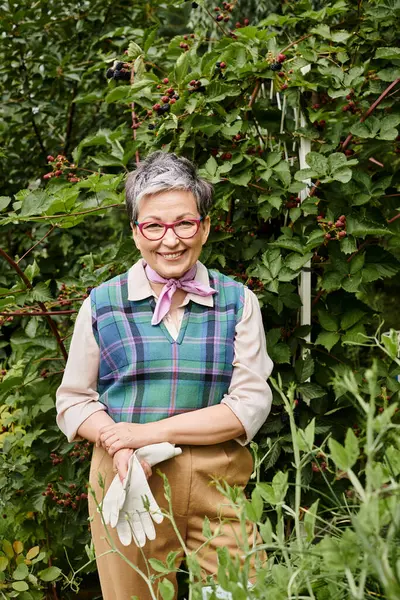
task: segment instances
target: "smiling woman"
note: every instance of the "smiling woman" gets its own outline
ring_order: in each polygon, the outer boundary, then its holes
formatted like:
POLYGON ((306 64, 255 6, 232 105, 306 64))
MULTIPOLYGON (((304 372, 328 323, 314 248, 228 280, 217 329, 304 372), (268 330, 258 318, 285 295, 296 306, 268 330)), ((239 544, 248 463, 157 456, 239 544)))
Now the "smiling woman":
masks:
MULTIPOLYGON (((149 569, 145 559, 154 558, 165 561, 169 552, 181 550, 170 521, 152 514, 158 528, 149 527, 150 515, 142 505, 133 510, 135 495, 140 499, 138 474, 132 476, 133 452, 140 448, 143 458, 147 446, 164 442, 181 445, 182 453, 170 452, 160 467, 171 485, 173 510, 178 528, 188 550, 196 552, 204 577, 217 571, 217 547, 226 547, 233 557, 244 534, 234 513, 210 482, 213 477, 223 478, 231 485, 246 485, 253 468, 251 455, 246 446, 269 415, 272 394, 266 381, 273 367, 267 353, 263 326, 257 298, 248 288, 221 273, 207 269, 198 259, 209 234, 212 186, 197 176, 195 168, 189 161, 176 155, 157 152, 144 161, 127 179, 126 201, 134 242, 143 257, 129 270, 94 289, 83 305, 77 319, 63 380, 57 394, 58 424, 70 441, 85 438, 95 443, 91 469, 90 482, 99 501, 108 489, 107 502, 117 520, 128 516, 134 541, 127 546, 118 524, 111 534, 115 546, 144 573, 149 569), (223 519, 229 522, 220 535, 206 544, 202 531, 203 521, 207 515, 213 531, 223 519), (128 490, 122 509, 112 505, 112 494, 119 484, 118 478, 110 488, 115 471, 128 490), (99 486, 99 473, 105 482, 104 491, 99 486), (134 534, 138 527, 143 535, 140 541, 134 534)), ((146 582, 117 554, 109 554, 102 521, 93 500, 89 504, 92 531, 104 600, 129 600, 133 594, 144 600, 151 598, 146 582)), ((167 508, 161 477, 152 474, 149 461, 142 460, 142 466, 149 481, 148 492, 161 509, 167 508)), ((250 523, 245 534, 252 544, 252 527, 250 523)), ((176 580, 173 572, 169 577, 176 588, 176 580)), ((177 552, 177 565, 183 553, 177 552)))

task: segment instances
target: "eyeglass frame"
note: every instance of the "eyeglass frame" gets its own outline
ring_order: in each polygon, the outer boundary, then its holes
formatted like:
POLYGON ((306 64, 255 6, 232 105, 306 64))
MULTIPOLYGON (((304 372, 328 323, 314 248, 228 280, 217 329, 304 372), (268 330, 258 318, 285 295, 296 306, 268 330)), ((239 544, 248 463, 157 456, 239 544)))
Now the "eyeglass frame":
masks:
POLYGON ((194 237, 198 233, 200 226, 201 221, 204 219, 201 215, 199 218, 193 218, 181 219, 172 223, 167 223, 159 221, 148 221, 140 223, 138 221, 134 221, 134 224, 139 227, 140 232, 146 240, 153 241, 158 241, 164 238, 168 230, 168 229, 172 229, 175 235, 180 239, 190 239, 194 237), (174 228, 176 225, 185 221, 193 221, 197 223, 197 228, 194 234, 188 237, 182 237, 177 234, 174 228), (164 232, 161 237, 157 238, 148 238, 143 232, 143 227, 150 223, 156 223, 164 226, 164 232))

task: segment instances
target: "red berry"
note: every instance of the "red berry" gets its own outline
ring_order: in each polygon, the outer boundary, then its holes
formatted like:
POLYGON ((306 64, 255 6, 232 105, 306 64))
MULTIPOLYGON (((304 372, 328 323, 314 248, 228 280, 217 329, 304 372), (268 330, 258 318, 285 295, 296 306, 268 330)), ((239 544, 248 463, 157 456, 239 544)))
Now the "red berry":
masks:
POLYGON ((230 18, 231 17, 227 16, 223 18, 224 22, 229 22, 230 18))
POLYGON ((227 67, 225 66, 227 66, 225 62, 222 61, 220 64, 220 69, 223 69, 227 67))
POLYGON ((220 10, 220 8, 218 7, 214 7, 214 11, 217 12, 221 11, 220 10))
POLYGON ((230 160, 232 158, 232 154, 230 152, 226 152, 228 153, 225 153, 225 160, 230 160))
POLYGON ((166 93, 170 95, 174 94, 174 89, 171 87, 167 89, 166 92, 166 93))
POLYGON ((47 180, 53 177, 53 173, 51 172, 52 173, 48 173, 44 175, 43 174, 43 179, 46 179, 47 180))
POLYGON ((350 149, 346 149, 344 153, 345 153, 346 156, 352 156, 354 153, 354 151, 350 149))
POLYGON ((155 104, 154 104, 152 108, 154 109, 152 110, 158 111, 161 107, 162 106, 158 103, 157 103, 155 104))
POLYGON ((190 86, 194 87, 196 84, 196 80, 191 80, 189 83, 190 86))
POLYGON ((58 177, 61 175, 62 175, 62 170, 58 170, 56 171, 55 172, 55 176, 58 177))
POLYGON ((319 104, 315 104, 311 107, 315 110, 317 110, 321 107, 320 106, 319 104))
POLYGON ((247 26, 248 26, 250 21, 248 20, 250 19, 246 18, 244 20, 244 25, 247 26))
POLYGON ((167 96, 162 96, 162 98, 161 99, 164 104, 169 102, 170 100, 171 99, 167 96))
POLYGON ((242 27, 242 24, 240 22, 236 22, 235 25, 236 29, 238 29, 242 27))
POLYGON ((277 57, 277 62, 282 63, 286 60, 286 55, 285 55, 281 53, 279 53, 277 57))
POLYGON ((184 35, 183 38, 184 40, 188 40, 188 35, 184 35))
POLYGON ((160 85, 161 84, 157 85, 157 89, 161 89, 163 87, 160 85))
POLYGON ((333 222, 332 221, 328 221, 328 223, 327 223, 329 227, 332 227, 333 226, 333 222))
POLYGON ((169 79, 167 78, 165 78, 162 80, 164 84, 168 84, 169 83, 169 79))
POLYGON ((339 238, 344 238, 346 236, 347 232, 344 230, 340 231, 338 234, 339 238))
POLYGON ((48 155, 47 158, 47 162, 53 162, 55 160, 53 156, 52 155, 48 155))
POLYGON ((218 16, 217 14, 216 21, 219 22, 223 20, 223 17, 220 13, 218 16))
POLYGON ((288 86, 286 83, 281 86, 281 90, 285 90, 289 87, 288 86))
POLYGON ((277 74, 281 77, 282 77, 286 74, 282 71, 281 71, 277 74))
POLYGON ((317 221, 322 221, 323 219, 324 218, 320 215, 317 216, 317 221))
POLYGON ((173 98, 169 100, 170 104, 172 104, 176 103, 176 99, 174 98, 173 98))
POLYGON ((326 240, 330 240, 331 238, 332 237, 330 233, 326 233, 324 237, 326 240))
POLYGON ((315 472, 319 472, 319 468, 317 464, 318 463, 312 462, 312 471, 315 472))
POLYGON ((341 215, 338 219, 340 221, 344 222, 346 221, 346 217, 345 215, 341 215))
POLYGON ((241 134, 239 133, 235 135, 234 138, 236 140, 240 140, 241 138, 241 134))

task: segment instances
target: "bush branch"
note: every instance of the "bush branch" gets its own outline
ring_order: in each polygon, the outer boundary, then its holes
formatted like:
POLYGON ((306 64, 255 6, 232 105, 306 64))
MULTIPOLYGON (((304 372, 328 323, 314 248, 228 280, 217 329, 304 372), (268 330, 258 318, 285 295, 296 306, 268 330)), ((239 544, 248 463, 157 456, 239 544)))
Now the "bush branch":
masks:
MULTIPOLYGON (((42 302, 37 302, 42 310, 53 333, 56 339, 62 354, 65 360, 67 360, 68 356, 67 352, 61 338, 56 324, 51 318, 44 303, 42 302)), ((1 247, 0 249, 0 254, 10 265, 17 273, 26 285, 28 289, 32 290, 33 288, 32 284, 23 272, 19 266, 1 247)))

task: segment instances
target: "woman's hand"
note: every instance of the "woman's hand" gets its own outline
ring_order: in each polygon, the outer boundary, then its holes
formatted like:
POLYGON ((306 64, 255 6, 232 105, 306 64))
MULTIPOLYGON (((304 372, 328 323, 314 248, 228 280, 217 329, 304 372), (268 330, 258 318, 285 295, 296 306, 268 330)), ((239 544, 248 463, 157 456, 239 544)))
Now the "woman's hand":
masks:
MULTIPOLYGON (((115 453, 123 448, 128 449, 136 449, 149 444, 155 443, 165 440, 160 440, 150 437, 150 430, 148 424, 142 424, 119 422, 100 428, 96 442, 96 446, 101 446, 107 451, 110 456, 114 456, 115 453)), ((156 430, 155 423, 151 423, 153 432, 156 430)))
MULTIPOLYGON (((133 453, 133 450, 129 448, 124 448, 115 452, 113 458, 113 469, 116 474, 117 472, 122 483, 127 474, 129 460, 133 453)), ((152 470, 149 464, 145 461, 140 461, 140 463, 148 480, 152 474, 152 470)))

